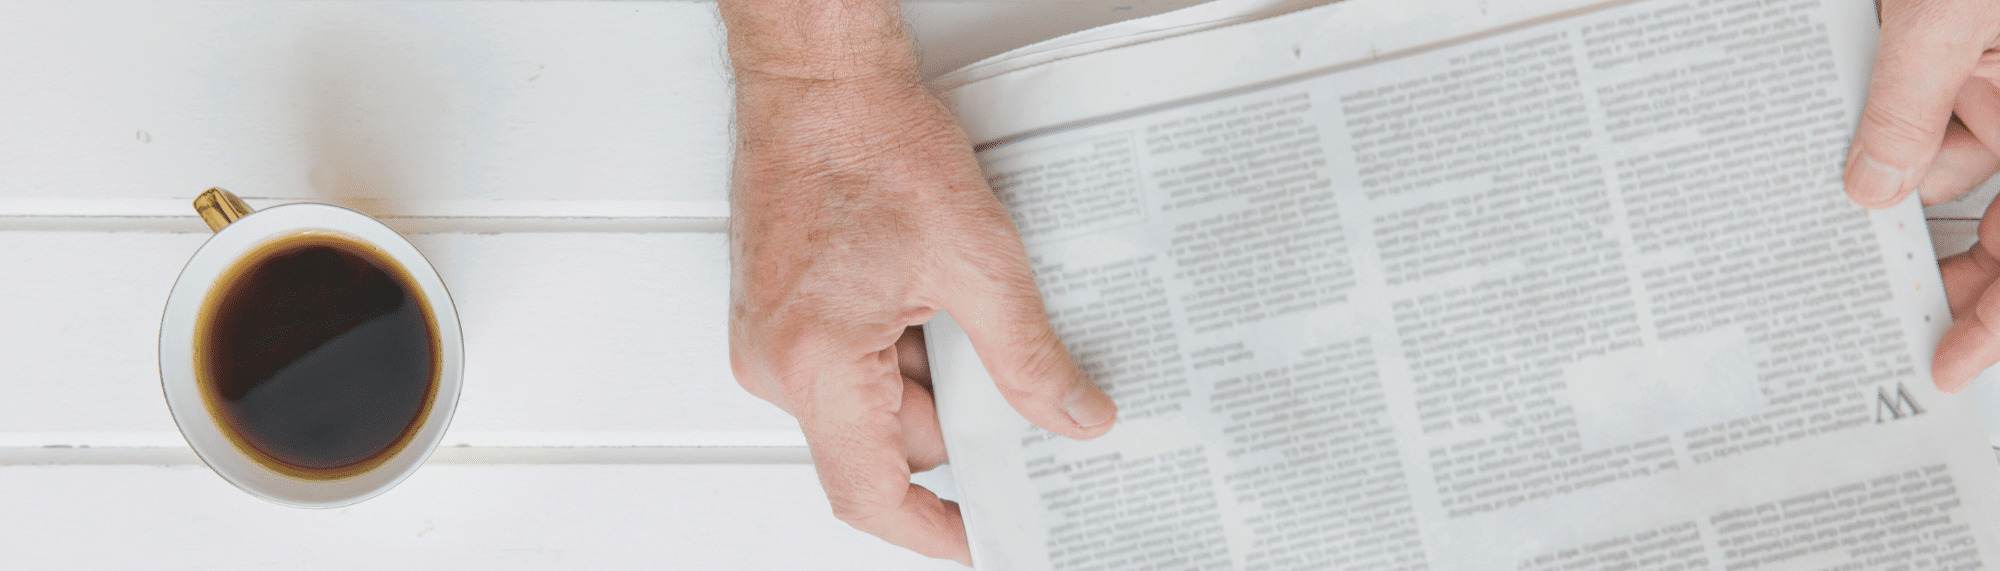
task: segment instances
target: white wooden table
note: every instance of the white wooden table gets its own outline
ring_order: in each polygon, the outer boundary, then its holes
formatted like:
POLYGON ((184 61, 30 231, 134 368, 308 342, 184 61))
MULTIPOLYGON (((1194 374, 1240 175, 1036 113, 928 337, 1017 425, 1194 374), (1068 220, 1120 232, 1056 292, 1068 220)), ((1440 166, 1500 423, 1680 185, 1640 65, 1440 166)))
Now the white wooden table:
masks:
MULTIPOLYGON (((793 420, 732 383, 726 359, 724 221, 729 147, 729 94, 713 3, 605 1, 0 1, 0 569, 147 568, 437 568, 912 569, 957 567, 918 557, 850 529, 830 516, 793 420), (157 322, 176 273, 207 235, 187 201, 209 185, 230 188, 258 207, 307 199, 352 206, 407 232, 443 275, 459 309, 468 354, 461 408, 431 464, 382 497, 341 510, 279 508, 238 491, 201 465, 181 440, 163 403, 156 366, 157 322)), ((1030 41, 1189 4, 1191 0, 1054 0, 933 2, 907 5, 929 76, 1030 41)))
MULTIPOLYGON (((224 1, 0 0, 0 569, 160 568, 423 568, 920 569, 957 567, 908 554, 850 529, 830 517, 793 421, 732 383, 726 361, 724 236, 729 96, 713 4, 696 2, 246 0, 224 1), (307 199, 353 206, 409 233, 442 273, 460 310, 468 358, 461 408, 433 461, 394 491, 351 508, 322 511, 281 508, 239 492, 208 470, 186 448, 164 408, 156 367, 156 325, 174 276, 208 233, 186 205, 195 192, 219 184, 249 198, 255 207, 307 199)), ((1186 5, 1194 0, 922 0, 906 5, 929 76, 1034 40, 1186 5)))

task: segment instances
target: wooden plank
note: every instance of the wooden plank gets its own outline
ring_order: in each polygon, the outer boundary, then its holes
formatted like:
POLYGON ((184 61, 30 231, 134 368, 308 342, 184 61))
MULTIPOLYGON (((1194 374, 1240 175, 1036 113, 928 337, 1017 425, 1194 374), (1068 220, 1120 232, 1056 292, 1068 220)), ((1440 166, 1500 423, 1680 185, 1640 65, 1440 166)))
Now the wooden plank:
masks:
MULTIPOLYGON (((255 1, 205 2, 19 0, 7 3, 0 27, 0 59, 9 73, 0 96, 0 197, 56 199, 175 198, 217 185, 251 196, 343 202, 357 199, 434 200, 476 199, 721 201, 726 197, 730 95, 714 6, 705 2, 459 2, 255 1)), ((1191 4, 1196 0, 1057 0, 1041 2, 921 2, 907 8, 927 76, 1036 40, 1191 4)))
POLYGON ((429 569, 619 569, 639 567, 706 569, 964 569, 953 563, 925 559, 855 531, 832 518, 810 467, 793 465, 666 465, 426 466, 394 490, 362 504, 334 510, 303 510, 272 505, 236 490, 203 466, 0 466, 0 502, 8 511, 0 521, 0 548, 10 569, 164 569, 225 567, 303 569, 398 568, 429 569))
MULTIPOLYGON (((795 422, 774 407, 748 395, 734 383, 726 359, 726 258, 723 235, 712 233, 554 233, 472 234, 450 233, 411 236, 442 274, 458 307, 467 350, 466 382, 459 411, 445 443, 490 446, 788 446, 800 444, 795 422)), ((203 234, 100 232, 0 232, 0 251, 10 268, 6 295, 0 295, 0 362, 9 366, 0 383, 0 446, 171 446, 178 438, 159 391, 156 354, 158 317, 178 271, 204 238, 203 234)))
POLYGON ((220 185, 247 195, 334 200, 357 197, 430 200, 471 199, 722 200, 726 193, 729 95, 712 4, 676 2, 193 2, 111 1, 78 3, 57 0, 8 2, 0 22, 0 58, 10 75, 0 89, 0 196, 52 198, 166 198, 220 185))
MULTIPOLYGON (((295 202, 317 202, 350 208, 380 218, 452 218, 491 219, 549 218, 560 220, 614 218, 672 218, 727 219, 728 209, 727 201, 681 200, 483 199, 443 199, 338 197, 311 201, 262 196, 245 192, 238 195, 254 208, 259 209, 295 202)), ((0 218, 37 217, 71 218, 92 217, 144 218, 151 217, 190 218, 193 198, 207 187, 186 189, 163 198, 0 198, 0 218)), ((183 228, 163 231, 207 232, 205 227, 183 228)))

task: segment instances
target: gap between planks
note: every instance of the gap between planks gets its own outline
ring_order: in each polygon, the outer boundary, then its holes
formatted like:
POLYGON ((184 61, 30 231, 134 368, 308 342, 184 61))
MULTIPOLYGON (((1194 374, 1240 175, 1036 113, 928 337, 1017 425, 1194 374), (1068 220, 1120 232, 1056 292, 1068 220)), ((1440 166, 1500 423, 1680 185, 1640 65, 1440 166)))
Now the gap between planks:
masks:
MULTIPOLYGON (((594 233, 726 233, 729 206, 725 201, 618 200, 398 200, 355 198, 334 198, 314 201, 348 208, 376 217, 395 230, 406 234, 457 233, 585 232, 594 233)), ((209 233, 207 228, 194 213, 189 199, 13 199, 0 199, 0 231, 209 233)), ((253 208, 263 209, 301 201, 289 198, 244 197, 253 208)))
MULTIPOLYGON (((377 216, 384 224, 402 234, 466 233, 470 234, 530 233, 727 233, 727 218, 659 218, 613 217, 540 218, 520 217, 405 217, 377 216)), ((107 216, 0 216, 0 232, 125 232, 206 234, 211 232, 196 216, 163 216, 141 217, 107 216)))
MULTIPOLYGON (((425 463, 444 465, 519 465, 666 464, 811 464, 811 455, 805 447, 705 446, 553 447, 519 446, 448 446, 438 448, 425 463)), ((189 447, 117 447, 50 446, 37 448, 0 448, 0 466, 33 465, 198 465, 202 462, 189 447)))

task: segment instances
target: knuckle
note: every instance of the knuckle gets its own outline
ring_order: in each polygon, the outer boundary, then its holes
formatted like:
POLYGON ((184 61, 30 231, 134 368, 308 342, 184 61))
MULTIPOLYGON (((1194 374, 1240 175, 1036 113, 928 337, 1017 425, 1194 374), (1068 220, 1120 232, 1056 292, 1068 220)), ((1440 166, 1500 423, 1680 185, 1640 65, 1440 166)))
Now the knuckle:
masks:
POLYGON ((1036 397, 1061 396, 1055 393, 1059 384, 1056 377, 1063 374, 1068 367, 1070 357, 1052 331, 1047 328, 1042 328, 1037 332, 1022 340, 1014 370, 1014 378, 1008 380, 1009 388, 1036 397))
POLYGON ((781 403, 781 395, 772 389, 786 385, 789 370, 794 368, 795 359, 791 354, 795 352, 789 347, 773 347, 771 335, 760 335, 755 329, 745 326, 740 322, 732 322, 730 329, 728 352, 732 374, 740 386, 752 394, 775 403, 781 403))
POLYGON ((767 401, 776 402, 767 389, 771 382, 770 370, 762 356, 742 334, 740 329, 732 327, 729 346, 729 356, 732 375, 740 387, 751 394, 767 401))
POLYGON ((1993 324, 2000 323, 2000 288, 1992 284, 1988 284, 1976 302, 1973 310, 1978 321, 1984 324, 1993 324))
POLYGON ((762 387, 766 384, 759 373, 740 352, 732 351, 731 362, 733 377, 741 388, 755 396, 769 400, 769 396, 765 394, 762 387))
POLYGON ((831 514, 837 519, 859 529, 869 531, 896 508, 894 499, 880 483, 859 481, 835 481, 831 477, 825 482, 831 514))
POLYGON ((829 497, 831 510, 835 518, 856 528, 865 530, 871 528, 873 523, 881 519, 886 510, 879 503, 829 497))
POLYGON ((1862 122, 1874 128, 1870 134, 1877 146, 1885 144, 1894 148, 1904 149, 1935 148, 1941 140, 1945 125, 1943 121, 1932 121, 1923 116, 1923 110, 1901 105, 1870 105, 1864 110, 1862 122))

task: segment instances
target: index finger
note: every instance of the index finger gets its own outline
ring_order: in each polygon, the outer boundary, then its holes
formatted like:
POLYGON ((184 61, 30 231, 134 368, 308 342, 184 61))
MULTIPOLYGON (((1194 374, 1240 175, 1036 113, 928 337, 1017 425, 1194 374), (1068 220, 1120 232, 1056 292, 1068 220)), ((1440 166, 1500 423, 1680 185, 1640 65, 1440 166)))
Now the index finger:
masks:
POLYGON ((1862 206, 1874 208, 1891 206, 1913 191, 1936 157, 1957 95, 1982 54, 1995 38, 1994 6, 1985 0, 1941 0, 1892 3, 1883 5, 1881 46, 1874 66, 1868 96, 1850 152, 1844 178, 1849 197, 1862 206))
POLYGON ((812 395, 803 406, 799 417, 819 478, 836 517, 857 529, 927 556, 952 559, 971 564, 962 517, 956 503, 943 501, 927 489, 910 483, 910 461, 906 454, 902 424, 898 416, 905 386, 892 351, 885 351, 825 369, 813 384, 812 395))

